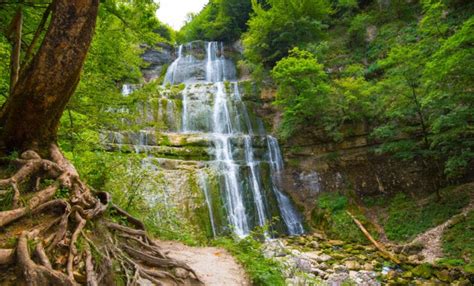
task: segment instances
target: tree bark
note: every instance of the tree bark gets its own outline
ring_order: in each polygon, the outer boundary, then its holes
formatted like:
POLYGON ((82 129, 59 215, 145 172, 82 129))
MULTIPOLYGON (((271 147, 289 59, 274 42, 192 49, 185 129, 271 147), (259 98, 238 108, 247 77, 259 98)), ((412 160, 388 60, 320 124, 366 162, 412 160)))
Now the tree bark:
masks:
POLYGON ((20 65, 20 57, 22 36, 23 16, 23 12, 21 6, 17 11, 17 12, 12 21, 10 29, 11 30, 12 46, 13 46, 11 55, 10 70, 11 75, 10 76, 10 94, 12 93, 17 82, 19 77, 20 65))
POLYGON ((49 146, 56 141, 60 118, 79 81, 81 71, 93 36, 99 4, 99 0, 55 0, 52 4, 52 18, 44 39, 38 51, 30 63, 21 70, 18 80, 12 92, 0 114, 0 123, 3 128, 1 136, 7 150, 15 150, 22 151, 28 149, 33 149, 43 154, 47 153, 49 146))

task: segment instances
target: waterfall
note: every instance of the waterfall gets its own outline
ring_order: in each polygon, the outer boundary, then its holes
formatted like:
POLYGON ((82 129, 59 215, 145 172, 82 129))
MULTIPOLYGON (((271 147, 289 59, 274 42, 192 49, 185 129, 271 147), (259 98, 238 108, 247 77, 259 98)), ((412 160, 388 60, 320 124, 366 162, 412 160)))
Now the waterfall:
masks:
POLYGON ((299 213, 295 209, 288 197, 284 193, 280 191, 281 179, 281 173, 284 167, 280 149, 276 138, 271 136, 267 136, 268 147, 268 151, 272 170, 272 188, 277 198, 282 217, 288 229, 289 235, 299 235, 304 233, 304 228, 302 224, 302 219, 299 213))
POLYGON ((178 68, 178 64, 179 64, 182 58, 183 52, 183 45, 180 45, 178 49, 178 56, 176 60, 170 65, 166 73, 164 83, 175 83, 176 76, 176 72, 178 68))
POLYGON ((182 129, 181 127, 182 132, 186 132, 190 131, 188 125, 188 96, 186 90, 184 93, 183 91, 183 96, 182 103, 183 107, 182 118, 182 129))
POLYGON ((124 84, 122 87, 121 93, 123 94, 121 95, 127 96, 133 92, 133 91, 130 85, 128 84, 124 84))
POLYGON ((238 170, 239 166, 235 162, 232 157, 232 152, 229 135, 221 134, 214 134, 216 167, 219 169, 224 178, 225 190, 224 188, 225 197, 229 219, 237 235, 242 236, 248 234, 249 228, 246 211, 242 194, 241 186, 239 183, 240 180, 238 170))
POLYGON ((251 180, 251 184, 254 197, 260 226, 264 226, 267 221, 261 189, 260 183, 259 179, 260 177, 257 171, 257 164, 259 163, 254 160, 254 153, 251 142, 251 136, 249 135, 244 136, 245 156, 247 164, 250 168, 251 180))
POLYGON ((125 83, 127 84, 123 84, 121 89, 121 93, 123 96, 127 96, 129 95, 140 88, 143 85, 139 84, 133 84, 125 83))
MULTIPOLYGON (((236 76, 235 64, 225 57, 225 48, 223 43, 213 42, 195 42, 179 46, 177 59, 169 66, 165 78, 164 85, 184 83, 185 87, 175 99, 168 96, 166 109, 159 100, 160 115, 165 108, 167 116, 158 115, 162 120, 165 116, 169 122, 181 119, 181 122, 168 127, 168 132, 176 132, 185 137, 198 136, 209 143, 209 154, 212 158, 203 165, 213 170, 221 197, 211 196, 208 172, 201 169, 197 171, 198 184, 203 193, 209 214, 212 231, 214 236, 229 229, 219 223, 228 223, 231 230, 240 237, 248 235, 253 228, 271 223, 274 217, 281 217, 279 230, 286 229, 288 234, 295 235, 304 233, 301 217, 292 204, 290 199, 281 190, 281 174, 284 168, 281 153, 276 139, 266 134, 263 122, 248 110, 240 92, 236 76), (226 219, 216 219, 217 210, 213 208, 215 200, 221 201, 226 219), (183 112, 178 118, 174 115, 176 110, 183 112), (179 100, 180 105, 172 101, 179 100)), ((137 151, 146 151, 148 132, 140 132, 135 141, 137 151)))

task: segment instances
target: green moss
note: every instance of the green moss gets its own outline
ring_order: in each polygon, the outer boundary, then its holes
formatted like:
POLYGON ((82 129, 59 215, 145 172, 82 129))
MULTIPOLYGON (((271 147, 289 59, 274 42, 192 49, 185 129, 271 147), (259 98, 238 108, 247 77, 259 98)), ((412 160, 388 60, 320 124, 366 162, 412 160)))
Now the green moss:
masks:
POLYGON ((401 241, 407 241, 426 230, 442 223, 454 215, 458 213, 468 204, 469 200, 467 194, 460 192, 450 192, 446 190, 442 192, 442 199, 438 201, 435 195, 430 196, 423 201, 416 200, 401 193, 398 194, 390 201, 388 211, 388 218, 384 221, 384 226, 387 236, 390 240, 401 241))
POLYGON ((446 230, 443 235, 443 251, 445 255, 449 258, 459 258, 455 260, 458 261, 460 257, 470 261, 474 261, 474 211, 470 211, 466 217, 461 217, 459 221, 446 230))
POLYGON ((161 72, 159 76, 156 80, 157 83, 161 85, 162 84, 163 84, 168 68, 170 64, 163 64, 161 72))
POLYGON ((231 94, 232 93, 231 84, 229 81, 225 81, 224 84, 225 90, 227 94, 231 94))
POLYGON ((416 276, 428 279, 433 275, 433 269, 431 265, 426 263, 419 265, 412 269, 412 273, 416 276))
POLYGON ((171 146, 171 142, 168 136, 165 134, 157 132, 156 135, 156 140, 158 145, 165 146, 171 146))
POLYGON ((180 147, 162 146, 157 146, 149 151, 149 153, 157 157, 162 158, 186 160, 209 161, 210 157, 207 151, 207 148, 203 147, 195 146, 180 147))
POLYGON ((226 228, 228 224, 227 216, 225 211, 224 204, 224 199, 222 195, 220 190, 221 188, 219 180, 217 175, 209 169, 207 173, 208 177, 208 189, 210 197, 214 220, 215 225, 217 234, 223 234, 226 232, 226 228))
POLYGON ((192 204, 196 207, 187 206, 186 208, 187 216, 191 222, 195 227, 196 231, 208 238, 212 238, 213 234, 209 212, 207 207, 204 194, 202 190, 197 181, 196 172, 191 172, 188 179, 189 188, 192 198, 192 204))
POLYGON ((471 275, 474 275, 474 263, 472 263, 465 265, 463 268, 463 270, 467 273, 471 275))
POLYGON ((312 226, 323 230, 332 238, 338 239, 346 241, 351 241, 361 243, 368 243, 367 239, 353 221, 346 211, 349 210, 359 219, 373 236, 377 238, 378 234, 373 227, 363 215, 359 212, 357 208, 351 206, 346 195, 342 195, 338 193, 322 193, 317 200, 317 206, 313 211, 311 217, 311 222, 312 226))
POLYGON ((282 218, 277 198, 273 190, 273 185, 271 177, 271 168, 269 164, 261 161, 260 166, 260 172, 263 195, 266 199, 266 203, 267 203, 266 207, 270 218, 271 216, 271 229, 277 234, 287 233, 287 228, 282 218))

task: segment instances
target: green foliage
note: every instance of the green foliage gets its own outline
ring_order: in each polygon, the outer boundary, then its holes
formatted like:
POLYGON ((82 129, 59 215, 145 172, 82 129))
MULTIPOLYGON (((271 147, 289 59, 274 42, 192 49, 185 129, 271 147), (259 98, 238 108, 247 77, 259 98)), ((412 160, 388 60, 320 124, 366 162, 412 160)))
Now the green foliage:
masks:
MULTIPOLYGON (((107 152, 103 151, 91 152, 85 151, 80 153, 76 151, 76 156, 71 159, 72 153, 66 153, 79 171, 82 179, 86 181, 92 188, 108 192, 112 195, 114 203, 145 223, 149 232, 155 236, 165 239, 179 240, 191 245, 203 244, 207 239, 201 232, 198 225, 191 225, 179 215, 183 212, 176 207, 167 205, 164 199, 166 193, 163 178, 142 166, 143 157, 138 154, 126 154, 118 152, 107 152)), ((112 218, 119 219, 111 213, 112 218)))
POLYGON ((222 247, 228 250, 244 267, 251 280, 252 285, 261 286, 272 286, 285 285, 285 281, 281 272, 282 267, 275 261, 264 257, 262 253, 262 244, 252 236, 261 236, 257 234, 252 234, 243 239, 222 237, 217 239, 213 242, 216 246, 222 247))
POLYGON ((443 252, 447 258, 453 258, 448 261, 445 261, 445 263, 449 262, 451 265, 455 263, 458 265, 471 262, 474 262, 474 238, 472 234, 474 231, 474 211, 470 211, 464 218, 464 216, 455 221, 455 224, 448 228, 443 234, 443 252), (454 258, 457 261, 453 261, 454 258))
POLYGON ((378 116, 384 123, 375 128, 373 134, 384 142, 379 151, 392 154, 403 159, 423 158, 430 161, 437 161, 441 159, 445 161, 444 172, 448 178, 459 178, 465 173, 474 155, 472 149, 474 142, 470 116, 474 111, 472 93, 468 91, 469 81, 474 75, 472 62, 474 58, 473 39, 471 31, 474 24, 473 18, 464 21, 458 30, 446 39, 451 29, 444 14, 447 8, 441 1, 423 1, 424 16, 420 21, 416 32, 421 39, 412 38, 409 43, 403 42, 391 48, 388 56, 378 62, 378 66, 385 71, 383 78, 377 82, 374 92, 379 94, 377 105, 382 107, 378 116), (459 62, 469 63, 461 68, 459 62))
POLYGON ((279 128, 281 137, 287 138, 293 134, 299 127, 311 125, 321 127, 336 141, 343 138, 342 129, 346 123, 361 122, 370 118, 374 112, 372 105, 373 97, 371 93, 372 85, 363 78, 363 69, 358 65, 351 65, 346 68, 341 78, 333 80, 331 87, 326 73, 318 62, 314 54, 297 48, 290 51, 289 56, 279 61, 272 70, 272 76, 278 87, 277 97, 274 103, 283 109, 283 119, 279 128))
POLYGON ((197 40, 220 41, 229 42, 237 40, 246 29, 246 23, 250 16, 251 10, 251 0, 211 0, 198 15, 190 15, 190 18, 185 25, 180 31, 178 35, 178 41, 182 43, 197 40))
POLYGON ((14 195, 14 191, 10 188, 7 192, 0 197, 0 211, 4 211, 9 210, 12 208, 12 204, 14 195))
POLYGON ((388 217, 384 223, 385 232, 390 240, 399 241, 408 241, 424 231, 441 223, 458 213, 468 204, 469 200, 467 195, 463 192, 449 192, 449 190, 445 190, 441 200, 437 200, 436 196, 431 196, 422 203, 409 197, 402 193, 397 194, 390 203, 388 210, 388 217))
POLYGON ((373 20, 371 15, 364 13, 360 13, 355 16, 351 21, 348 31, 351 37, 351 40, 356 44, 361 44, 365 42, 367 35, 367 29, 373 20))
POLYGON ((419 155, 429 147, 429 143, 426 110, 422 105, 422 101, 424 94, 422 84, 420 81, 425 58, 422 49, 415 45, 393 47, 388 57, 379 63, 381 67, 387 70, 386 77, 377 83, 377 88, 382 94, 379 99, 384 107, 382 116, 386 118, 386 124, 378 126, 373 133, 379 138, 408 138, 396 146, 400 149, 393 153, 411 152, 412 157, 419 155), (407 149, 403 149, 406 145, 407 149), (412 144, 405 144, 409 142, 412 144))
POLYGON ((319 39, 323 36, 323 31, 326 27, 323 22, 331 12, 330 4, 325 0, 269 0, 270 9, 265 9, 261 4, 254 0, 252 3, 254 14, 248 23, 249 28, 243 37, 246 58, 252 63, 257 64, 261 63, 267 67, 271 67, 278 61, 287 55, 290 50, 294 47, 298 47, 319 39))
MULTIPOLYGON (((312 222, 314 226, 323 229, 332 238, 337 239, 341 239, 345 241, 351 241, 361 243, 367 243, 366 239, 360 230, 355 224, 350 216, 346 212, 350 207, 348 198, 344 195, 336 193, 323 193, 318 196, 315 209, 312 214, 312 222)), ((369 224, 367 224, 367 220, 361 215, 357 213, 357 217, 361 221, 372 231, 369 224)))
POLYGON ((474 114, 474 93, 472 89, 472 78, 474 78, 474 37, 472 32, 474 28, 474 16, 465 21, 459 30, 450 37, 443 41, 439 49, 432 55, 423 74, 429 92, 426 99, 426 105, 432 106, 434 111, 431 116, 432 148, 443 154, 447 155, 447 161, 444 172, 450 177, 459 177, 463 174, 474 157, 474 138, 474 130, 472 124, 472 114, 474 114))
POLYGON ((0 63, 2 63, 0 66, 0 103, 4 102, 8 96, 9 92, 9 85, 10 87, 9 80, 9 73, 10 75, 9 67, 8 63, 10 59, 10 51, 11 47, 10 46, 6 40, 1 34, 0 37, 0 63))
POLYGON ((268 76, 266 69, 273 68, 271 75, 278 88, 278 95, 275 102, 283 111, 283 119, 279 128, 281 137, 288 138, 297 130, 303 130, 307 127, 324 131, 327 136, 335 141, 339 141, 350 135, 345 131, 348 124, 365 124, 375 139, 382 143, 376 151, 407 160, 419 159, 437 166, 441 177, 444 162, 444 175, 450 180, 460 178, 466 174, 473 161, 474 132, 472 126, 473 103, 472 80, 474 76, 473 19, 474 4, 460 1, 425 0, 420 3, 401 1, 377 2, 331 1, 332 9, 326 1, 269 0, 265 1, 253 1, 254 13, 248 22, 249 30, 243 35, 246 63, 258 84, 266 84, 268 76), (328 23, 331 31, 325 31, 328 23))
POLYGON ((332 193, 325 193, 327 194, 322 194, 318 199, 317 206, 320 208, 333 212, 344 210, 347 208, 348 202, 348 201, 347 197, 338 194, 332 193))
MULTIPOLYGON (((73 97, 69 103, 63 115, 59 132, 60 143, 63 150, 69 153, 81 164, 78 154, 85 157, 84 162, 90 162, 89 159, 96 156, 93 150, 99 151, 103 148, 99 134, 100 130, 116 130, 129 125, 133 115, 126 110, 135 105, 135 97, 123 97, 120 93, 120 88, 123 83, 140 83, 142 76, 140 69, 144 64, 141 58, 143 44, 153 45, 158 42, 168 42, 172 40, 171 30, 159 21, 155 16, 155 12, 158 7, 152 0, 128 2, 130 1, 108 0, 101 4, 97 21, 95 36, 91 45, 80 82, 73 97)), ((92 172, 91 183, 100 186, 98 175, 92 172)), ((105 165, 95 166, 101 170, 105 165)), ((85 164, 81 167, 88 168, 85 164)))
POLYGON ((283 120, 280 128, 280 132, 283 137, 289 137, 296 128, 306 122, 316 120, 327 103, 328 99, 329 87, 326 82, 327 77, 322 67, 311 53, 295 48, 290 53, 290 55, 277 63, 272 72, 272 77, 278 85, 278 89, 276 105, 283 107, 283 120))

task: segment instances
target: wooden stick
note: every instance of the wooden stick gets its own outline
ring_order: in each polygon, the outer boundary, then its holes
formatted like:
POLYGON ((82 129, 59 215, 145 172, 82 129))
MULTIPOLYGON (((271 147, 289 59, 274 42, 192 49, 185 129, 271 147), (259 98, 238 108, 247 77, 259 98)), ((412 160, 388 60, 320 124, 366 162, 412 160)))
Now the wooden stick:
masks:
POLYGON ((362 224, 353 214, 348 211, 345 212, 352 218, 352 219, 360 229, 363 233, 376 248, 386 257, 393 261, 394 263, 399 264, 401 263, 399 259, 392 253, 386 250, 384 246, 377 242, 370 234, 367 230, 362 224))

